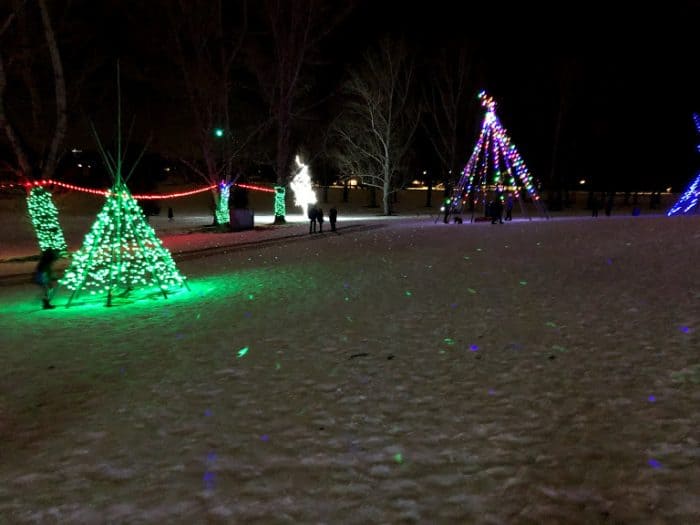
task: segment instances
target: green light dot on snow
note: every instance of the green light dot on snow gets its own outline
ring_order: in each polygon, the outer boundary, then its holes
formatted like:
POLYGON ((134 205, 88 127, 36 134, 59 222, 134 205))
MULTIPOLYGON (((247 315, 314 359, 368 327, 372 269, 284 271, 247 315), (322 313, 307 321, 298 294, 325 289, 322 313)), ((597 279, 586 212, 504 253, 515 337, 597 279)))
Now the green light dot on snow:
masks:
POLYGON ((397 463, 401 463, 403 462, 403 458, 401 453, 398 453, 394 455, 394 459, 397 463))
POLYGON ((467 256, 464 256, 465 261, 466 260, 469 260, 471 258, 467 256))
POLYGON ((344 297, 344 300, 347 302, 350 300, 349 297, 345 296, 347 297, 344 297))
POLYGON ((276 370, 280 370, 281 368, 281 366, 279 362, 276 362, 275 365, 276 370))
POLYGON ((444 338, 443 342, 444 341, 447 345, 454 345, 455 342, 454 341, 452 338, 444 338))
POLYGON ((478 248, 475 250, 480 252, 483 250, 480 248, 478 248))
POLYGON ((472 294, 476 294, 477 293, 475 289, 471 288, 467 288, 467 291, 472 294))
POLYGON ((527 285, 527 281, 522 280, 518 283, 523 286, 527 285))
POLYGON ((237 359, 238 358, 240 358, 244 356, 248 353, 249 349, 250 348, 246 346, 238 351, 237 359))
POLYGON ((411 295, 412 297, 412 292, 407 290, 405 293, 405 295, 410 297, 411 295))
POLYGON ((252 294, 248 294, 248 298, 249 300, 253 300, 254 299, 254 295, 252 294))
POLYGON ((553 344, 552 349, 563 353, 567 352, 567 350, 565 347, 558 345, 554 345, 553 344))
POLYGON ((546 326, 555 328, 557 327, 556 323, 552 322, 553 321, 549 321, 545 323, 546 325, 546 326))

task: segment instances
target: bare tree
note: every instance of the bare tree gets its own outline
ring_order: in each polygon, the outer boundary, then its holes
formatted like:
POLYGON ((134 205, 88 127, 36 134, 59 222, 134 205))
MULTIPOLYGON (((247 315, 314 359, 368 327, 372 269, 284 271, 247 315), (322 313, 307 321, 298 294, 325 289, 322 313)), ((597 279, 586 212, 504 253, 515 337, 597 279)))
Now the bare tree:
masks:
MULTIPOLYGON (((462 47, 455 52, 445 49, 434 63, 436 67, 429 76, 430 80, 424 92, 429 118, 425 125, 428 137, 440 162, 442 172, 440 180, 446 182, 458 176, 460 165, 467 160, 465 156, 470 152, 460 149, 464 142, 470 97, 477 92, 471 88, 470 77, 472 62, 470 54, 466 48, 462 47)), ((426 206, 431 206, 432 185, 435 180, 431 174, 428 178, 428 190, 426 206)))
POLYGON ((419 105, 413 96, 414 78, 414 65, 404 44, 384 39, 376 50, 367 53, 360 68, 351 71, 343 89, 347 99, 342 114, 333 125, 334 132, 338 138, 338 148, 335 153, 336 162, 344 172, 357 175, 364 185, 381 190, 384 215, 391 214, 391 195, 402 187, 405 171, 405 164, 420 117, 419 105))
POLYGON ((214 206, 214 224, 227 224, 228 189, 237 179, 236 164, 244 150, 253 138, 264 126, 266 122, 241 122, 240 100, 236 98, 238 69, 242 64, 242 54, 248 26, 247 1, 223 4, 222 0, 211 1, 179 0, 176 4, 172 4, 170 14, 172 33, 175 43, 175 59, 181 72, 188 109, 192 119, 195 150, 193 159, 180 158, 185 165, 211 185, 217 185, 212 191, 214 206), (238 26, 230 27, 226 24, 230 20, 237 20, 238 26), (234 13, 225 13, 232 5, 238 10, 234 13))
MULTIPOLYGON (((302 98, 309 92, 310 82, 304 70, 314 59, 314 54, 320 41, 330 33, 349 11, 347 7, 340 9, 320 0, 267 0, 264 4, 264 16, 270 35, 271 49, 262 44, 252 58, 252 66, 256 73, 263 93, 268 103, 270 115, 276 129, 276 144, 274 164, 278 186, 286 187, 291 177, 291 164, 293 155, 293 125, 296 118, 305 111, 301 106, 302 98)), ((275 210, 275 223, 284 223, 286 218, 275 210)))
POLYGON ((14 2, 13 9, 6 17, 0 28, 0 40, 3 44, 0 49, 7 49, 13 46, 5 46, 5 40, 11 38, 18 51, 9 55, 7 64, 14 69, 28 95, 29 105, 29 118, 20 111, 10 115, 6 108, 8 81, 8 71, 3 53, 0 50, 0 126, 14 154, 16 163, 15 171, 21 178, 28 180, 39 178, 47 179, 52 177, 62 154, 62 146, 65 138, 67 125, 66 98, 66 88, 61 57, 45 0, 37 0, 38 11, 44 39, 53 74, 51 84, 54 92, 53 117, 54 124, 52 133, 47 131, 47 123, 52 120, 42 101, 40 86, 44 85, 37 70, 34 53, 30 50, 27 33, 17 26, 28 25, 27 19, 33 15, 29 11, 29 2, 24 0, 14 2))

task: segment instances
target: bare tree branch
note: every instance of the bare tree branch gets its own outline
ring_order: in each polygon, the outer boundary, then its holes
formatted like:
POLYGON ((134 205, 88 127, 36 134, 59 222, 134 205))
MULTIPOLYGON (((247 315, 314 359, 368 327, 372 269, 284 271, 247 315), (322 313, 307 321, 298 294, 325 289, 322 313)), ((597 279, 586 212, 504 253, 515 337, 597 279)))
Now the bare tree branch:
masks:
POLYGON ((341 168, 357 173, 364 184, 382 190, 384 214, 391 214, 389 196, 400 188, 405 174, 405 161, 420 119, 419 105, 414 101, 414 66, 404 45, 384 39, 375 51, 367 54, 361 69, 352 71, 344 86, 344 94, 348 97, 343 114, 333 124, 333 131, 338 140, 339 146, 332 154, 341 168))

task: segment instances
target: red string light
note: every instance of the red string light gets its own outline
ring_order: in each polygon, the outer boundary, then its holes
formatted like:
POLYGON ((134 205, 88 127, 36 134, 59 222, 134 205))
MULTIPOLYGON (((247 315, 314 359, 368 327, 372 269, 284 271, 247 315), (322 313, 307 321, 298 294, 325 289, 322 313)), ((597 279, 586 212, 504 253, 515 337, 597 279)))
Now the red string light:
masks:
POLYGON ((151 194, 133 195, 134 199, 141 200, 164 199, 183 197, 199 193, 213 189, 219 185, 215 184, 200 189, 183 192, 168 194, 151 194))
POLYGON ((275 190, 271 188, 261 186, 239 183, 233 185, 246 189, 250 189, 251 190, 271 193, 275 193, 275 190))
MULTIPOLYGON (((33 186, 39 186, 52 185, 74 191, 80 191, 86 193, 97 195, 106 196, 112 193, 108 190, 100 190, 88 188, 53 180, 48 179, 46 180, 39 180, 32 182, 28 182, 24 184, 25 188, 30 188, 33 186)), ((136 194, 132 196, 138 200, 146 200, 167 199, 183 197, 211 190, 217 187, 217 183, 206 187, 184 192, 178 192, 167 194, 136 194)), ((275 193, 274 189, 266 187, 241 183, 234 185, 242 188, 270 193, 275 193)), ((16 185, 12 184, 10 187, 16 185)))

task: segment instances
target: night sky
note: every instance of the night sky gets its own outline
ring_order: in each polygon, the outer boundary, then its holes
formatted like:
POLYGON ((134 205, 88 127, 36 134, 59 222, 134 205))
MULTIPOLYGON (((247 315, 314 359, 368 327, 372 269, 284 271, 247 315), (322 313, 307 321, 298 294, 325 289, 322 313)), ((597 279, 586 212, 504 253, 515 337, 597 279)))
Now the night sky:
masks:
MULTIPOLYGON (((407 39, 424 75, 430 75, 431 58, 440 49, 466 45, 473 55, 473 96, 483 88, 496 98, 501 119, 536 177, 546 181, 551 173, 557 118, 562 115, 556 162, 557 177, 573 182, 585 177, 597 189, 614 189, 620 191, 682 189, 700 164, 695 145, 697 137, 692 122, 692 113, 700 110, 700 86, 695 72, 698 45, 694 37, 700 15, 700 2, 667 2, 610 7, 607 2, 575 1, 535 7, 504 3, 406 2, 357 0, 353 10, 320 46, 322 61, 309 71, 323 89, 334 94, 349 64, 357 64, 365 50, 385 34, 407 39)), ((153 149, 172 150, 184 137, 180 99, 162 94, 162 86, 177 82, 178 74, 163 40, 167 28, 155 2, 145 8, 137 2, 75 2, 62 15, 58 30, 67 76, 75 76, 87 57, 96 64, 84 83, 70 134, 70 143, 88 141, 85 123, 89 116, 105 127, 113 111, 115 61, 122 62, 124 108, 138 117, 134 135, 138 139, 154 133, 153 149)), ((418 137, 416 168, 435 168, 435 161, 424 138, 418 137)), ((475 103, 466 118, 475 132, 464 145, 465 156, 471 152, 481 116, 475 103)), ((246 82, 255 90, 251 76, 246 82)))

